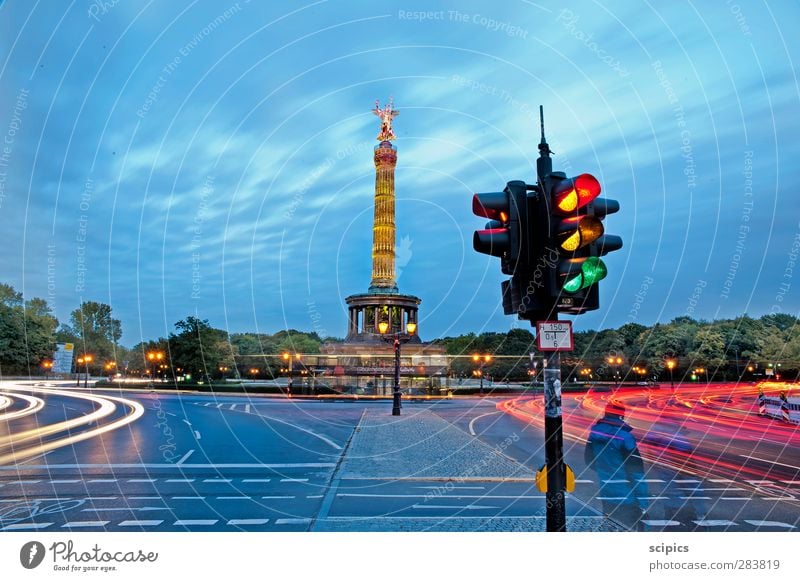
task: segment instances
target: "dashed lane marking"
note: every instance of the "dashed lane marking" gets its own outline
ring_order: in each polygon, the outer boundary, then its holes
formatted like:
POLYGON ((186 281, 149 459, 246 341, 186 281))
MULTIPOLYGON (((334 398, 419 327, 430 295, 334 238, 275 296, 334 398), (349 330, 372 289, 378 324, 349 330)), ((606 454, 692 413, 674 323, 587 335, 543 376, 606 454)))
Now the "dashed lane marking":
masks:
POLYGON ((287 524, 307 524, 311 522, 311 518, 288 518, 284 519, 277 519, 275 522, 276 525, 287 524))
POLYGON ((195 479, 193 478, 186 478, 184 479, 166 479, 165 483, 190 483, 195 481, 195 479))
POLYGON ((267 483, 271 481, 271 479, 267 478, 263 478, 265 479, 243 479, 242 482, 245 483, 267 483))
POLYGON ((231 404, 229 409, 233 411, 237 410, 236 409, 237 404, 231 404))
POLYGON ((294 496, 290 496, 286 495, 288 496, 262 496, 261 499, 269 500, 278 499, 293 499, 296 497, 294 496))
POLYGON ((245 404, 245 413, 251 413, 251 404, 245 404))
POLYGON ((232 479, 218 478, 207 478, 209 479, 204 479, 203 482, 208 483, 229 483, 233 480, 232 479))
POLYGON ((55 523, 16 523, 0 528, 0 530, 5 531, 38 530, 46 528, 54 524, 55 523))
POLYGON ((307 495, 306 498, 309 499, 316 499, 323 498, 324 495, 307 495))
POLYGON ((251 500, 251 496, 220 496, 216 498, 218 499, 216 500, 251 500))
POLYGON ((735 522, 728 520, 695 520, 694 523, 699 526, 711 527, 734 526, 739 526, 735 522))
POLYGON ((88 480, 88 482, 93 483, 113 483, 118 482, 116 478, 112 479, 92 479, 88 480))
POLYGON ((60 527, 62 528, 77 528, 100 527, 105 527, 110 521, 104 520, 106 521, 74 521, 68 522, 60 527))
POLYGON ((119 527, 140 527, 157 526, 163 523, 163 520, 127 520, 119 523, 119 527))
POLYGON ((642 520, 641 522, 646 525, 651 526, 659 526, 663 527, 672 526, 679 526, 681 523, 677 521, 669 520, 642 520))
POLYGON ((233 526, 244 526, 263 525, 268 523, 270 519, 230 519, 227 524, 233 526))
POLYGON ((176 496, 171 498, 173 498, 173 500, 203 500, 206 498, 203 496, 176 496))
POLYGON ((81 482, 81 480, 79 479, 63 479, 61 480, 50 480, 50 484, 69 484, 81 482))
POLYGON ((308 482, 308 478, 283 478, 282 477, 281 482, 308 482))
POLYGON ((745 522, 754 526, 759 527, 775 527, 792 529, 797 528, 791 524, 775 521, 753 520, 747 520, 746 518, 745 522))
POLYGON ((159 479, 151 478, 147 479, 143 478, 137 478, 135 479, 128 479, 129 484, 130 483, 150 483, 155 482, 159 479))
POLYGON ((130 500, 160 500, 163 498, 159 496, 128 496, 130 497, 126 497, 130 500))
POLYGON ((188 519, 184 520, 178 520, 174 522, 173 526, 211 526, 217 523, 219 521, 216 519, 188 519))

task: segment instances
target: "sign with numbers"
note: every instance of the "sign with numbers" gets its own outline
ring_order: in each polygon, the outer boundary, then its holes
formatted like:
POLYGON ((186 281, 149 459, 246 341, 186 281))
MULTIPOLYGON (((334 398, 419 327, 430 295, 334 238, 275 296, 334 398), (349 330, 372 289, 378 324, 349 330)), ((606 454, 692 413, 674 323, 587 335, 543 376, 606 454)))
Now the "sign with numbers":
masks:
POLYGON ((573 341, 572 326, 570 321, 539 321, 537 324, 537 346, 540 351, 572 351, 574 347, 573 341))

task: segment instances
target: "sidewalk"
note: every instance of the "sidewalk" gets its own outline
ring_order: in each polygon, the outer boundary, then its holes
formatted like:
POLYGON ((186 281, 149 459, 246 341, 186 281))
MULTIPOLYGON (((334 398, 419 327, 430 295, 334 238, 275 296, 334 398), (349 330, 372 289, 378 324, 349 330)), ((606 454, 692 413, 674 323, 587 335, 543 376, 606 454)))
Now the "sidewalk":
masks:
MULTIPOLYGON (((529 482, 533 495, 541 495, 534 487, 534 471, 505 455, 500 449, 491 447, 427 409, 410 409, 406 407, 402 416, 390 416, 383 410, 366 409, 333 479, 328 495, 328 506, 335 501, 339 481, 343 479, 424 480, 443 483, 441 488, 446 491, 448 486, 466 482, 529 482)), ((545 505, 544 499, 533 515, 516 517, 501 514, 495 517, 477 516, 402 517, 394 516, 362 518, 356 517, 327 517, 327 510, 321 513, 312 530, 319 531, 436 531, 440 532, 545 531, 545 505)), ((618 531, 623 529, 572 496, 567 506, 580 505, 581 516, 567 516, 567 531, 618 531)))

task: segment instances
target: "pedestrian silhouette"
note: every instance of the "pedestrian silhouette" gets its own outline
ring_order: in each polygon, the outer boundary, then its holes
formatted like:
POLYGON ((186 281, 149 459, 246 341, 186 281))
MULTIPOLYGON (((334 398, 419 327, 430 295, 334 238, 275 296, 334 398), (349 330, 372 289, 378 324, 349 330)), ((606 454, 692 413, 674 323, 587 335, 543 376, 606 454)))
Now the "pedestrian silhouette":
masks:
POLYGON ((646 508, 647 486, 644 480, 644 468, 643 461, 632 433, 632 427, 624 421, 625 407, 617 403, 610 403, 606 406, 604 415, 592 426, 584 455, 587 466, 595 471, 600 482, 598 498, 601 500, 603 511, 607 516, 635 530, 644 530, 642 521, 646 508))

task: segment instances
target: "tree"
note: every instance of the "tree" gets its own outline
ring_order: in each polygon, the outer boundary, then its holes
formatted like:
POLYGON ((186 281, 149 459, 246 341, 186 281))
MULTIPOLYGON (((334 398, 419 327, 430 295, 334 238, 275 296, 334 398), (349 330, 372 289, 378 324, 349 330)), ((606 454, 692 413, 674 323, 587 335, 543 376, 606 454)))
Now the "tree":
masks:
POLYGON ((45 300, 36 297, 25 302, 22 295, 7 284, 0 284, 0 373, 10 373, 31 374, 41 361, 52 356, 55 345, 55 329, 58 323, 45 300))
POLYGON ((76 337, 76 347, 79 353, 89 353, 93 355, 95 363, 105 360, 116 360, 116 346, 122 335, 121 321, 112 317, 112 309, 109 305, 92 301, 82 302, 80 307, 71 313, 71 326, 70 330, 76 337))
POLYGON ((207 320, 202 320, 194 316, 190 316, 185 319, 177 322, 175 326, 177 333, 171 333, 168 341, 170 358, 173 368, 179 367, 193 376, 210 382, 212 378, 221 377, 220 367, 232 369, 235 367, 235 349, 229 339, 228 334, 224 331, 211 327, 207 320))

